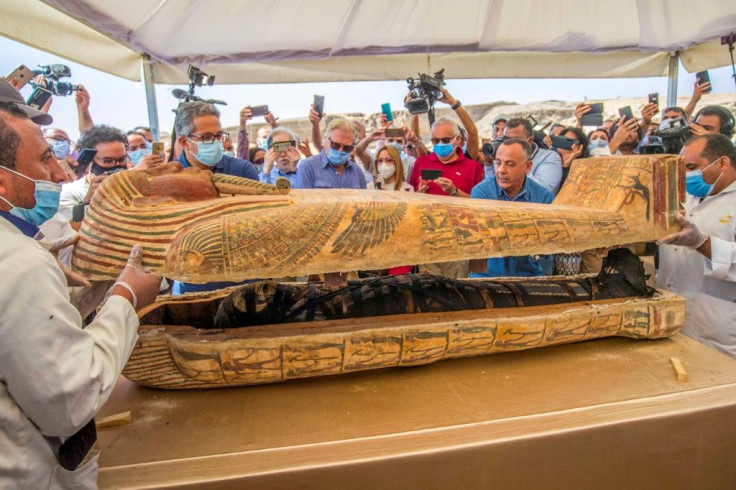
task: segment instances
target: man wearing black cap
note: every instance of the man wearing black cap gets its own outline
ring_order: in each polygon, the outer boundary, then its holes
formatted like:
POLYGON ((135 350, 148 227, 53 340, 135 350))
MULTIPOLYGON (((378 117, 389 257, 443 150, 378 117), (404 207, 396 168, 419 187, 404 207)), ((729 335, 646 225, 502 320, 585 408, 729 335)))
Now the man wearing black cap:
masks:
POLYGON ((70 303, 66 280, 52 255, 38 243, 39 226, 57 212, 59 200, 60 184, 66 177, 37 124, 51 124, 52 117, 26 105, 18 92, 4 80, 0 80, 0 278, 0 418, 3 422, 0 432, 0 488, 96 488, 98 452, 93 417, 106 401, 137 339, 138 320, 135 309, 154 301, 161 279, 141 270, 141 247, 134 247, 127 266, 122 272, 94 321, 83 330, 80 314, 70 303))

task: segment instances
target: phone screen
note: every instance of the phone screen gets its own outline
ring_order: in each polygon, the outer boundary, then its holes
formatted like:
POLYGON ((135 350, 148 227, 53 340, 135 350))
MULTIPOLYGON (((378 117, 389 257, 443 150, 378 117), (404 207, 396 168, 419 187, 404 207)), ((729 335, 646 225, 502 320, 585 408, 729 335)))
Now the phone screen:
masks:
POLYGON ((434 180, 438 178, 442 177, 442 171, 438 169, 424 169, 422 170, 421 171, 421 179, 424 180, 434 180))
POLYGON ((571 150, 573 149, 574 140, 566 137, 552 135, 551 138, 554 147, 558 149, 571 150))
POLYGON ((388 122, 392 122, 393 118, 391 110, 390 103, 383 103, 382 106, 382 112, 386 117, 386 121, 388 122))
POLYGON ((625 117, 625 120, 632 119, 634 118, 632 110, 630 106, 626 106, 619 109, 619 115, 625 117))
POLYGON ((269 112, 268 105, 262 105, 258 106, 255 106, 251 107, 251 112, 252 116, 256 117, 257 116, 264 116, 269 112))
POLYGON ((36 87, 32 93, 27 100, 26 104, 38 110, 40 110, 52 96, 52 92, 49 91, 41 87, 36 87))

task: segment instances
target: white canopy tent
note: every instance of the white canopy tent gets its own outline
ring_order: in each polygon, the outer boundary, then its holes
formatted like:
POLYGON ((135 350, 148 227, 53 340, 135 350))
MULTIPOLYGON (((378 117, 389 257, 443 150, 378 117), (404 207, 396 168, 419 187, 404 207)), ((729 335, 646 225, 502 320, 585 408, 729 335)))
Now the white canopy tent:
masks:
POLYGON ((577 78, 671 76, 669 100, 673 100, 678 57, 689 72, 731 64, 727 48, 720 45, 720 36, 736 30, 736 1, 728 0, 461 0, 49 0, 0 0, 0 35, 120 77, 146 81, 152 129, 157 127, 152 83, 187 84, 186 68, 190 63, 217 77, 217 83, 286 83, 331 81, 402 80, 419 72, 433 72, 444 67, 449 78, 577 78))

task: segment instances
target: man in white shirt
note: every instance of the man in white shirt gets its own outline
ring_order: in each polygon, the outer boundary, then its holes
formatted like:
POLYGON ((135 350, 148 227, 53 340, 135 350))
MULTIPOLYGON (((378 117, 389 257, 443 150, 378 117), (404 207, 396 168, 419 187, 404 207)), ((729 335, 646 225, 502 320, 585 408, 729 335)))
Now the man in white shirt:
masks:
POLYGON ((683 206, 686 213, 678 218, 683 227, 682 231, 663 238, 659 253, 660 259, 657 283, 659 287, 676 292, 687 299, 687 316, 683 333, 735 358, 736 356, 736 151, 728 138, 721 134, 706 134, 688 140, 681 152, 686 171, 686 201, 683 206))
POLYGON ((69 301, 66 279, 53 256, 34 239, 40 236, 38 228, 58 211, 60 184, 66 177, 39 128, 30 118, 42 117, 40 112, 24 104, 23 98, 5 80, 0 80, 0 278, 0 421, 0 488, 96 488, 98 448, 92 419, 107 399, 137 339, 138 320, 135 309, 151 303, 157 294, 160 278, 141 271, 141 248, 134 247, 128 264, 110 291, 110 296, 93 321, 83 330, 80 314, 69 301))

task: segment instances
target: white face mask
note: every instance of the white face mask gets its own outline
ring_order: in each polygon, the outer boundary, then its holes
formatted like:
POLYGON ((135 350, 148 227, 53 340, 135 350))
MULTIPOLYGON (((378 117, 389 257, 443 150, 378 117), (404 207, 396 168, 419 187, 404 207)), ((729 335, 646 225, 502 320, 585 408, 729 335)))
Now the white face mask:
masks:
POLYGON ((395 165, 389 165, 385 163, 378 164, 378 173, 385 179, 389 179, 395 174, 396 170, 395 165))

